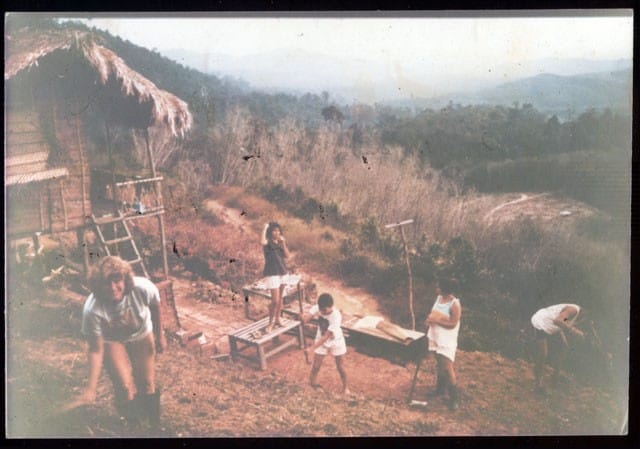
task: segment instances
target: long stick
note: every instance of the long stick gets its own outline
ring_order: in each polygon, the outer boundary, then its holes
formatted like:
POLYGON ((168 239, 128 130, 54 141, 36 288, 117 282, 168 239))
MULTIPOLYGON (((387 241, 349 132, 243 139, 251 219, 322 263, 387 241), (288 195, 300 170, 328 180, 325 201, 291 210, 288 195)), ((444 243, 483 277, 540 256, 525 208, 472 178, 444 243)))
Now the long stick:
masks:
POLYGON ((415 330, 415 317, 413 303, 412 273, 410 263, 410 259, 404 231, 404 227, 400 227, 401 235, 404 249, 406 266, 407 266, 409 281, 409 304, 412 321, 412 330, 416 331, 415 330))
POLYGON ((422 363, 422 358, 420 358, 416 363, 416 369, 413 378, 408 398, 408 403, 409 401, 410 403, 413 398, 414 391, 417 381, 421 363, 422 363))
POLYGON ((300 314, 301 337, 301 341, 305 358, 306 364, 310 364, 308 353, 306 351, 306 340, 304 323, 303 316, 302 289, 301 291, 300 283, 298 283, 298 299, 300 314))
POLYGON ((412 320, 412 330, 416 331, 415 330, 415 316, 413 304, 412 272, 411 270, 409 253, 407 245, 403 225, 413 224, 413 219, 409 219, 398 223, 394 223, 385 225, 385 228, 390 229, 390 228, 399 227, 403 244, 404 251, 405 255, 405 262, 407 267, 409 282, 409 304, 410 312, 412 320))
MULTIPOLYGON (((162 188, 158 178, 163 179, 157 176, 156 168, 152 150, 150 144, 148 128, 144 128, 144 135, 148 157, 153 179, 157 179, 154 183, 157 205, 163 207, 162 188)), ((161 241, 161 248, 163 261, 164 280, 169 279, 169 271, 167 255, 166 241, 166 237, 163 214, 159 214, 158 219, 161 241)))

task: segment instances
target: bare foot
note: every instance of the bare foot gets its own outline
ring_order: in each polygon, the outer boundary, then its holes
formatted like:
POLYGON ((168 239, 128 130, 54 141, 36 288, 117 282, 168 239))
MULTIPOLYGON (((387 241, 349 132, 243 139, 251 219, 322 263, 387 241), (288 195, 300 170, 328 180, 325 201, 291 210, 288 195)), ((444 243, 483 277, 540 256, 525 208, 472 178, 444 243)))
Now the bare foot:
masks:
POLYGON ((343 392, 342 393, 345 397, 354 396, 354 395, 348 388, 344 388, 343 392))
POLYGON ((273 330, 274 326, 273 324, 269 324, 265 329, 264 327, 264 333, 265 335, 271 333, 273 330))

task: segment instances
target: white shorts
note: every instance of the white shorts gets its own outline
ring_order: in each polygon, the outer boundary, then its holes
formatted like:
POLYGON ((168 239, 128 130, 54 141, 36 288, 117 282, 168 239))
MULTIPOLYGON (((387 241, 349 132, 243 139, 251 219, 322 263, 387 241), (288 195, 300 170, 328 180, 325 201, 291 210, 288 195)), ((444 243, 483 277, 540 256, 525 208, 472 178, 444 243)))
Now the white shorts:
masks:
POLYGON ((263 279, 264 284, 265 288, 270 290, 279 288, 282 285, 286 283, 284 282, 283 281, 283 276, 279 275, 274 275, 272 276, 268 276, 263 279))
POLYGON ((345 342, 327 347, 323 345, 315 349, 314 353, 320 355, 324 356, 328 354, 335 356, 340 356, 346 354, 347 350, 345 342))
POLYGON ((446 346, 438 345, 435 341, 429 340, 428 348, 430 352, 431 351, 435 352, 444 356, 453 362, 455 361, 455 356, 457 348, 456 346, 446 346))

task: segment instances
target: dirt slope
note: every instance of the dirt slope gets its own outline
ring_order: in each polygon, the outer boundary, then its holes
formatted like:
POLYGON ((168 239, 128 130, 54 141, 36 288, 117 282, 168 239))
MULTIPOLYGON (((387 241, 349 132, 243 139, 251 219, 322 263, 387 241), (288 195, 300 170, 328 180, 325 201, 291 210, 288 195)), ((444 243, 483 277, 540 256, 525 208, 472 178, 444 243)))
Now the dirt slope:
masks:
MULTIPOLYGON (((227 332, 246 322, 241 296, 229 290, 209 301, 202 301, 203 283, 178 275, 174 280, 177 305, 188 328, 194 331, 206 328, 208 341, 216 343, 203 353, 172 343, 168 352, 158 356, 158 380, 163 387, 164 427, 161 435, 174 437, 231 436, 421 435, 427 436, 461 435, 619 434, 625 414, 621 393, 575 384, 567 374, 545 397, 536 396, 531 389, 533 381, 530 364, 523 360, 509 360, 493 353, 459 351, 456 363, 461 394, 460 410, 451 413, 442 400, 430 401, 425 409, 411 408, 405 403, 414 371, 414 365, 402 366, 349 349, 346 362, 351 387, 356 397, 344 398, 339 393, 339 380, 332 359, 327 359, 318 379, 323 388, 313 389, 307 385, 309 370, 302 353, 295 347, 270 360, 267 371, 259 371, 247 362, 215 361, 211 357, 216 351, 226 353, 227 332)), ((7 372, 7 434, 14 437, 84 437, 151 436, 147 431, 129 429, 116 416, 111 401, 111 387, 104 374, 100 384, 97 403, 68 413, 59 412, 60 407, 80 391, 86 381, 87 365, 85 347, 79 332, 82 295, 74 292, 74 279, 44 291, 32 281, 15 279, 8 293, 7 372)), ((314 279, 319 291, 331 291, 345 312, 376 314, 375 298, 360 289, 349 288, 321 273, 305 273, 314 279)), ((226 223, 242 229, 251 241, 257 241, 256 227, 236 210, 210 203, 210 207, 226 223)), ((429 358, 419 376, 415 399, 422 400, 433 383, 434 362, 429 358)), ((494 211, 492 217, 516 204, 512 203, 494 211)), ((522 205, 536 203, 527 199, 522 205)))

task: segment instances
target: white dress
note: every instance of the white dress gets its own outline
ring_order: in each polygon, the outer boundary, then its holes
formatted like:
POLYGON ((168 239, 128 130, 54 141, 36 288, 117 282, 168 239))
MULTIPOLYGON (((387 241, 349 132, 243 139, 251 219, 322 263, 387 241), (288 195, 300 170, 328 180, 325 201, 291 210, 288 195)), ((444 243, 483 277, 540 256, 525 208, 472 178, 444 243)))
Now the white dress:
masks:
MULTIPOLYGON (((436 324, 430 325, 427 334, 429 342, 429 351, 433 351, 446 357, 453 362, 455 361, 455 354, 457 349, 457 345, 460 323, 460 319, 455 327, 450 329, 444 327, 436 324)), ((460 305, 459 299, 454 297, 449 303, 442 302, 443 297, 439 294, 432 309, 448 316, 451 317, 451 308, 456 301, 460 305)))

